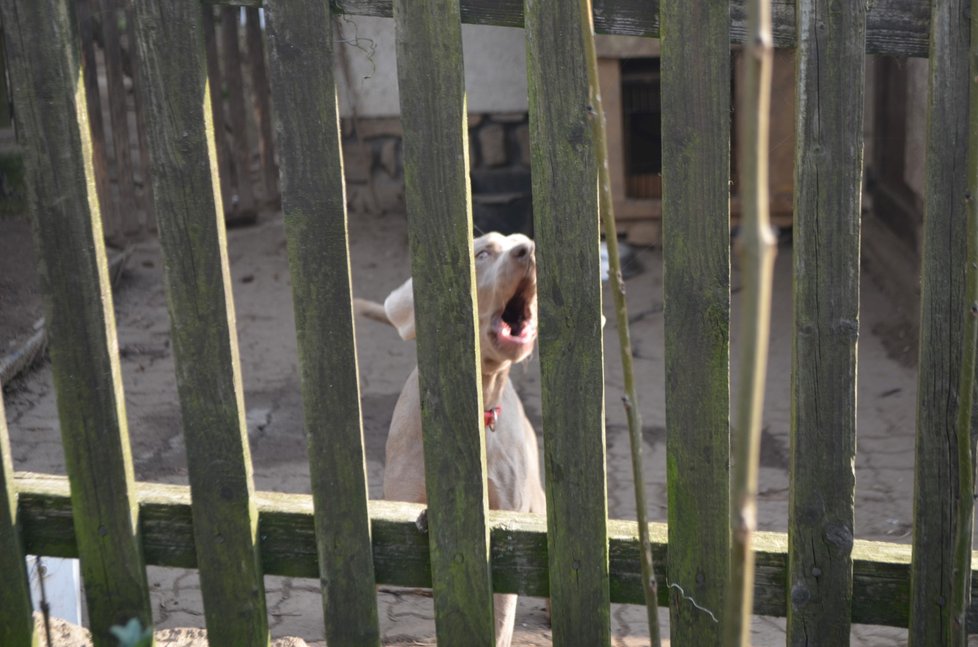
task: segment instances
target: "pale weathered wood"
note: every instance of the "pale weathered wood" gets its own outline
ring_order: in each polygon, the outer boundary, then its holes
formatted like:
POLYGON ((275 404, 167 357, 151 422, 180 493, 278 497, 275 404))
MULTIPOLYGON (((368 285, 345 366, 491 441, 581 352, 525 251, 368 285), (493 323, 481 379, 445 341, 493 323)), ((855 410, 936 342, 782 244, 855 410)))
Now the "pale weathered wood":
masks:
MULTIPOLYGON (((909 545, 855 540, 853 549, 854 593, 851 620, 860 623, 905 627, 908 621, 911 549, 909 545)), ((256 492, 255 499, 259 511, 263 561, 266 574, 318 579, 312 497, 308 495, 256 492)), ((496 592, 523 594, 544 597, 549 595, 546 525, 542 515, 489 511, 492 545, 493 581, 496 592)), ((380 584, 427 588, 431 583, 428 537, 416 523, 425 506, 384 501, 369 501, 376 581, 380 584)), ((158 566, 197 568, 188 487, 136 482, 143 547, 147 563, 158 566)), ((68 480, 58 476, 17 473, 14 484, 19 493, 19 513, 25 550, 35 555, 77 557, 68 480)), ((755 614, 784 617, 786 610, 787 555, 788 539, 784 533, 757 532, 752 542, 756 553, 755 614)), ((610 566, 609 581, 612 603, 643 604, 637 525, 634 521, 613 520, 608 523, 610 566)), ((667 561, 666 524, 654 523, 649 525, 662 606, 668 603, 664 568, 667 561)), ((972 600, 968 613, 968 631, 978 632, 978 601, 972 600)), ((978 570, 972 569, 972 583, 978 585, 978 570)))
POLYGON ((108 271, 91 160, 91 143, 77 38, 73 13, 67 0, 6 0, 0 3, 19 134, 24 144, 29 209, 38 250, 40 272, 66 466, 72 482, 74 513, 91 628, 95 645, 115 645, 108 627, 135 617, 147 626, 152 623, 147 583, 137 535, 135 502, 131 490, 133 475, 108 271))
POLYGON ((834 646, 849 642, 852 586, 856 433, 856 349, 859 330, 859 275, 862 178, 862 129, 866 11, 862 2, 837 6, 827 0, 798 0, 799 40, 796 87, 796 164, 794 223, 794 316, 792 382, 793 391, 790 460, 790 603, 788 630, 789 644, 834 646))
POLYGON ((219 192, 214 191, 217 179, 209 90, 206 78, 202 11, 189 9, 179 0, 135 4, 137 45, 144 72, 142 87, 153 168, 153 197, 164 261, 164 275, 193 501, 193 522, 209 641, 217 645, 267 645, 269 638, 257 533, 257 515, 251 495, 253 490, 223 218, 219 192))
POLYGON ((4 573, 4 582, 0 589, 0 644, 12 647, 30 647, 37 644, 38 638, 35 628, 29 582, 22 542, 18 506, 18 495, 15 487, 13 467, 2 396, 2 384, 0 384, 0 572, 4 573))
POLYGON ((283 206, 298 342, 304 417, 315 509, 327 643, 333 647, 379 645, 379 634, 367 505, 367 486, 362 434, 359 386, 352 309, 346 210, 335 79, 333 75, 333 45, 329 4, 269 0, 266 10, 275 124, 281 147, 283 206))
POLYGON ((953 501, 972 494, 959 492, 957 423, 958 397, 957 388, 963 351, 962 340, 963 315, 970 305, 965 303, 966 212, 969 84, 969 2, 965 0, 934 0, 932 10, 927 129, 923 239, 921 249, 921 301, 917 399, 917 433, 915 471, 912 588, 913 596, 910 619, 910 644, 918 647, 953 644, 950 633, 954 538, 959 521, 953 501))
POLYGON ((665 310, 665 351, 669 541, 672 548, 668 563, 672 637, 678 644, 715 645, 722 641, 718 618, 723 614, 730 553, 729 520, 729 377, 730 245, 729 240, 730 64, 728 7, 722 3, 696 3, 674 0, 660 4, 664 36, 661 41, 663 236, 665 310))
POLYGON ((602 298, 598 255, 600 239, 597 156, 592 128, 597 115, 591 103, 583 23, 588 20, 578 2, 527 1, 526 33, 535 235, 537 245, 542 409, 545 457, 552 624, 555 644, 600 646, 610 643, 605 453, 603 348, 601 330, 602 298))
MULTIPOLYGON (((928 52, 929 6, 928 0, 874 0, 869 7, 866 48, 866 53, 905 57, 926 57, 928 52)), ((594 0, 594 20, 596 31, 603 34, 660 37, 659 24, 660 0, 594 0)), ((461 0, 462 21, 466 23, 518 27, 524 26, 523 0, 461 0)), ((773 30, 775 46, 779 48, 793 48, 796 42, 795 0, 773 0, 773 30)), ((334 10, 342 14, 387 17, 392 15, 391 0, 333 0, 334 10)), ((731 0, 729 12, 731 19, 730 42, 739 43, 743 41, 746 25, 744 8, 745 0, 731 0)), ((257 7, 262 5, 262 0, 204 0, 207 2, 257 7)))
POLYGON ((487 510, 484 425, 474 289, 474 266, 468 172, 468 144, 459 6, 456 0, 395 0, 394 11, 404 156, 405 193, 414 284, 419 378, 429 523, 432 536, 431 553, 436 625, 439 641, 445 644, 486 645, 495 644, 488 532, 485 521, 487 510))

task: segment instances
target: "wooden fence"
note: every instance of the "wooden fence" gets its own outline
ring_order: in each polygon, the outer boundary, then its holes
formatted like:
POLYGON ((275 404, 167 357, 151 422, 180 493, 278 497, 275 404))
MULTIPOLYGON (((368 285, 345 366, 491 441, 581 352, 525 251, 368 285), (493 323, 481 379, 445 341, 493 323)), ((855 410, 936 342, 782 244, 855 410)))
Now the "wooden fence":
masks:
MULTIPOLYGON (((636 523, 607 519, 596 173, 578 3, 506 0, 265 1, 266 31, 312 481, 312 497, 253 491, 210 101, 202 14, 193 2, 166 0, 132 3, 153 176, 153 204, 161 240, 191 487, 134 482, 98 198, 92 188, 91 140, 76 29, 70 0, 0 0, 18 129, 24 140, 68 478, 13 473, 5 426, 0 416, 0 645, 30 645, 33 635, 23 553, 80 557, 95 644, 114 644, 107 629, 135 617, 152 624, 145 565, 199 568, 209 638, 216 645, 263 645, 269 640, 262 574, 321 578, 328 644, 361 646, 379 643, 375 583, 433 587, 439 640, 448 645, 492 645, 492 591, 551 597, 554 643, 591 646, 609 644, 609 602, 643 602, 636 523), (471 248, 460 22, 524 27, 526 35, 539 279, 540 336, 548 518, 486 510, 472 296, 471 248), (427 531, 416 524, 421 506, 367 500, 330 20, 337 13, 395 17, 411 246, 418 302, 417 331, 423 401, 430 506, 427 531)), ((873 2, 777 1, 774 14, 775 44, 798 49, 795 233, 795 311, 790 533, 757 533, 755 612, 787 617, 791 644, 845 645, 851 622, 909 626, 915 646, 949 643, 957 501, 961 497, 958 437, 971 435, 958 395, 969 306, 964 289, 966 211, 975 207, 964 162, 978 135, 978 118, 969 122, 969 5, 963 0, 881 0, 873 2), (863 69, 865 52, 931 58, 913 561, 910 547, 853 539, 856 358, 862 154, 863 69)), ((718 645, 721 628, 706 610, 722 610, 729 563, 729 78, 730 44, 744 37, 742 3, 677 0, 594 0, 594 23, 599 32, 662 37, 664 229, 669 523, 651 525, 661 605, 669 604, 674 645, 718 645)), ((978 630, 978 605, 970 605, 967 627, 978 630)))

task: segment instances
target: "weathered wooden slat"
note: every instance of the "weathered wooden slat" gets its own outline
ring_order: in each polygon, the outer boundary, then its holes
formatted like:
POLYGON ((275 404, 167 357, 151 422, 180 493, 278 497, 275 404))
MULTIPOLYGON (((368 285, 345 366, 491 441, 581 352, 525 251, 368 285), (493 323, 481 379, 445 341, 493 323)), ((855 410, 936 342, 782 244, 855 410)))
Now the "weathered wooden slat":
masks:
POLYGON ((15 647, 30 647, 37 644, 38 638, 34 630, 33 610, 19 521, 18 496, 14 482, 14 474, 1 389, 0 392, 0 572, 5 574, 4 584, 0 588, 0 644, 15 647))
POLYGON ((225 90, 227 94, 229 122, 231 129, 231 157, 235 180, 235 193, 237 201, 232 207, 232 216, 228 221, 237 224, 252 223, 258 218, 250 169, 251 153, 247 136, 247 123, 246 112, 249 108, 245 96, 239 33, 240 29, 241 9, 237 7, 224 7, 221 12, 221 52, 223 63, 225 90))
POLYGON ((113 306, 91 159, 91 143, 77 37, 72 9, 66 0, 6 0, 0 3, 19 135, 24 143, 29 208, 38 251, 45 315, 51 338, 51 354, 66 467, 72 481, 74 513, 91 628, 95 645, 115 645, 108 628, 136 617, 146 626, 152 623, 147 582, 137 535, 132 467, 118 355, 113 306))
MULTIPOLYGON (((929 7, 927 0, 875 0, 870 4, 867 22, 866 53, 902 57, 926 57, 928 53, 929 7)), ((661 0, 594 0, 594 27, 598 33, 635 36, 660 37, 659 18, 661 0)), ((462 21, 466 23, 516 27, 524 26, 523 5, 522 0, 461 0, 462 21)), ((773 31, 775 46, 779 48, 793 48, 796 43, 795 0, 773 0, 772 7, 773 31)), ((341 14, 386 17, 392 16, 392 0, 333 0, 334 11, 341 14)), ((730 0, 731 38, 732 43, 742 43, 746 27, 745 0, 730 0)), ((217 4, 232 4, 255 7, 263 5, 263 0, 205 0, 217 4)))
MULTIPOLYGON (((959 497, 955 503, 957 519, 949 615, 951 619, 950 630, 952 644, 960 644, 967 641, 964 631, 967 607, 973 595, 970 578, 974 526, 975 500, 972 495, 975 487, 975 442, 971 430, 978 430, 978 397, 978 376, 976 372, 978 345, 978 83, 972 82, 969 87, 968 148, 966 173, 967 183, 966 202, 967 206, 964 303, 968 308, 957 315, 963 319, 962 342, 962 358, 957 388, 959 403, 957 425, 959 497)), ((972 79, 978 78, 978 20, 972 20, 970 25, 969 62, 969 74, 972 79)), ((970 0, 972 14, 978 9, 978 0, 970 0)))
POLYGON ((316 515, 327 642, 331 645, 367 646, 380 644, 367 505, 367 491, 349 267, 346 206, 333 61, 332 22, 328 3, 269 0, 266 10, 273 111, 281 164, 284 216, 298 341, 305 426, 316 515))
POLYGON ((670 554, 668 568, 671 599, 671 634, 677 644, 703 645, 720 644, 722 635, 717 619, 723 612, 730 551, 729 528, 729 386, 730 246, 729 238, 730 64, 728 7, 722 3, 691 3, 677 0, 660 4, 664 36, 661 43, 664 293, 668 497, 670 554))
POLYGON ((538 277, 541 378, 549 542, 551 611, 555 644, 606 645, 610 642, 603 366, 601 326, 602 299, 599 262, 600 231, 597 184, 598 173, 592 121, 597 118, 590 97, 584 36, 592 27, 579 2, 526 1, 526 37, 535 234, 539 262, 538 277))
POLYGON ((209 639, 217 645, 267 645, 269 637, 257 534, 257 515, 252 498, 252 481, 223 218, 217 174, 209 89, 206 75, 201 10, 191 10, 179 0, 134 5, 139 59, 145 72, 141 89, 147 113, 147 131, 153 164, 153 197, 164 260, 164 284, 166 289, 193 500, 193 523, 209 639))
POLYGON ((962 357, 963 315, 969 305, 964 301, 967 206, 966 202, 969 92, 969 2, 965 0, 935 0, 932 8, 928 106, 923 237, 921 253, 921 302, 918 374, 912 584, 913 596, 910 619, 910 645, 952 644, 949 629, 953 572, 954 539, 958 521, 953 502, 972 493, 959 493, 957 423, 957 387, 962 357))
MULTIPOLYGON (((854 541, 852 622, 905 627, 909 617, 911 549, 909 545, 859 540, 854 541)), ((256 492, 255 499, 259 511, 263 561, 266 574, 306 578, 319 578, 312 498, 308 495, 256 492)), ((496 592, 544 596, 549 595, 546 526, 541 515, 490 511, 488 518, 491 530, 493 577, 496 592)), ((428 539, 415 522, 424 507, 416 504, 369 501, 376 582, 382 584, 415 587, 431 586, 428 539)), ((136 483, 143 548, 148 565, 196 569, 197 565, 188 487, 150 483, 136 483)), ((19 514, 25 551, 45 556, 78 557, 67 479, 57 476, 17 473, 14 482, 19 494, 19 514)), ((784 533, 757 532, 752 543, 756 552, 755 614, 782 617, 786 615, 788 539, 784 533)), ((635 521, 608 521, 611 602, 643 605, 638 533, 635 521)), ((667 560, 667 526, 652 522, 649 527, 660 587, 660 606, 667 603, 664 566, 667 560)), ((968 613, 968 631, 978 633, 978 600, 972 600, 968 613)), ((972 568, 972 583, 978 587, 978 570, 972 568)))
POLYGON ((415 294, 424 296, 415 300, 419 380, 429 522, 433 539, 430 548, 436 624, 439 641, 447 644, 494 645, 493 601, 486 516, 488 503, 485 475, 486 466, 481 377, 474 298, 474 266, 468 172, 468 143, 459 4, 454 0, 396 0, 394 4, 395 35, 403 137, 405 194, 415 294))
POLYGON ((866 15, 864 3, 831 4, 826 0, 799 0, 798 19, 800 38, 797 54, 795 199, 794 208, 794 313, 790 495, 790 576, 789 644, 831 646, 849 643, 852 582, 856 432, 856 346, 859 329, 859 274, 862 179, 862 118, 864 99, 864 47, 866 15))

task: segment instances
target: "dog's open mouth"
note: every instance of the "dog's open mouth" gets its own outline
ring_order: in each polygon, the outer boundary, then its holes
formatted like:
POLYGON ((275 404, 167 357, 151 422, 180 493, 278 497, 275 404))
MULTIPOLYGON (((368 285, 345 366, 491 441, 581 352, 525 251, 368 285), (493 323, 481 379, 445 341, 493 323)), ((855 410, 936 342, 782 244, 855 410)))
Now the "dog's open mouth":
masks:
POLYGON ((534 342, 536 335, 536 322, 532 302, 535 298, 535 285, 528 280, 519 285, 514 295, 506 304, 502 312, 494 316, 491 325, 491 335, 500 347, 524 347, 534 342))

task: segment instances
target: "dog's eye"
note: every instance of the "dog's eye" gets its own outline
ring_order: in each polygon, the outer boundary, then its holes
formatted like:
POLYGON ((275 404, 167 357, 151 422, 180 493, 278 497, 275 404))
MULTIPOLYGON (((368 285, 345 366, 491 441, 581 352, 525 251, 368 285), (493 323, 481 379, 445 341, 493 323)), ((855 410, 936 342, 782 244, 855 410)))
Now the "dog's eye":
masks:
POLYGON ((488 258, 490 255, 490 251, 487 249, 483 249, 476 254, 475 258, 478 260, 482 260, 488 258))

